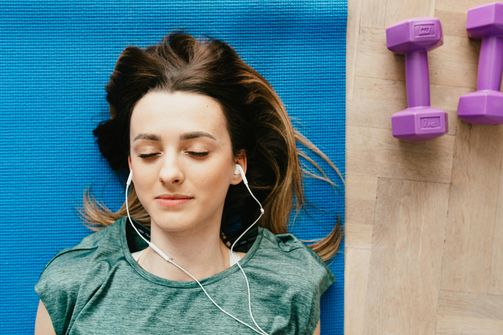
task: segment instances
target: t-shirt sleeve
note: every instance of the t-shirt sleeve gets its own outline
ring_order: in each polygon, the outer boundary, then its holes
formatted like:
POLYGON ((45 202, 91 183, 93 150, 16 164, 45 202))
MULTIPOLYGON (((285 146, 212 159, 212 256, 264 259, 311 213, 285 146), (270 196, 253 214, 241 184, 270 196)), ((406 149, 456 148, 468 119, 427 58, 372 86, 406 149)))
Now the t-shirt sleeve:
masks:
POLYGON ((310 309, 307 328, 308 330, 308 334, 312 334, 320 318, 320 301, 321 297, 335 281, 335 277, 331 270, 319 256, 310 248, 306 247, 307 258, 306 262, 313 292, 312 293, 312 304, 310 309))
POLYGON ((331 270, 325 262, 310 248, 306 247, 308 253, 311 254, 312 258, 311 266, 313 267, 313 275, 314 283, 318 288, 320 297, 335 281, 335 276, 331 270))
POLYGON ((49 261, 40 275, 39 279, 35 286, 35 291, 45 306, 51 319, 55 331, 57 335, 64 334, 70 323, 80 287, 82 275, 86 268, 86 259, 85 255, 88 250, 78 250, 66 249, 61 251, 49 261))
POLYGON ((323 260, 310 248, 291 234, 278 235, 278 239, 280 248, 287 252, 297 265, 296 281, 294 284, 297 290, 302 291, 298 293, 299 300, 297 301, 298 307, 298 319, 300 327, 305 334, 312 334, 320 318, 320 298, 335 281, 335 276, 323 260))

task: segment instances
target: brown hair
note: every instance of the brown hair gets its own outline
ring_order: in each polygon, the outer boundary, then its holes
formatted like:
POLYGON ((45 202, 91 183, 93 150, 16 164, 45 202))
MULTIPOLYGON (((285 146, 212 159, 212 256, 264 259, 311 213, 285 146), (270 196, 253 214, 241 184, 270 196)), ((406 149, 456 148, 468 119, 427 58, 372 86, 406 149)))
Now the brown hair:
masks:
MULTIPOLYGON (((269 83, 258 73, 243 61, 229 45, 217 39, 197 40, 186 33, 174 33, 167 36, 158 44, 142 49, 130 46, 123 50, 117 62, 106 89, 110 112, 110 119, 101 123, 94 131, 100 150, 112 168, 117 171, 128 171, 127 159, 129 154, 129 124, 134 105, 150 90, 180 91, 196 93, 211 97, 220 103, 226 119, 234 154, 245 151, 247 159, 247 176, 250 188, 263 205, 265 213, 258 224, 276 233, 287 233, 289 217, 294 199, 297 213, 303 206, 305 201, 302 180, 303 173, 299 158, 307 159, 319 172, 315 177, 335 185, 314 160, 297 148, 296 143, 300 143, 318 155, 330 165, 344 181, 336 166, 316 146, 294 129, 280 99, 269 83)), ((250 219, 258 215, 257 205, 242 184, 230 186, 225 202, 221 228, 223 236, 231 242, 251 223, 250 219)), ((92 231, 111 224, 126 215, 125 204, 115 213, 91 197, 87 189, 84 195, 84 207, 80 214, 92 231)), ((324 260, 330 259, 336 252, 342 239, 343 231, 338 222, 330 235, 309 246, 324 260)), ((148 226, 151 220, 132 188, 129 203, 131 216, 135 221, 148 226)))

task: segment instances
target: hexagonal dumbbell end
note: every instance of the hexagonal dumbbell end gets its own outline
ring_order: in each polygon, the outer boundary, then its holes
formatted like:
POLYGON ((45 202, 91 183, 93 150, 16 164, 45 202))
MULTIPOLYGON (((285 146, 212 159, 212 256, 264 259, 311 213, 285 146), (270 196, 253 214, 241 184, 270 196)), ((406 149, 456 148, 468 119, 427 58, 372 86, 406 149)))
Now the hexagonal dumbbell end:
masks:
POLYGON ((503 124, 503 93, 492 90, 482 90, 473 92, 460 97, 458 105, 458 117, 465 121, 472 124, 485 124, 492 125, 503 124))
POLYGON ((429 75, 427 52, 443 44, 440 20, 433 18, 416 18, 400 22, 386 29, 387 48, 393 52, 405 55, 406 73, 406 84, 408 108, 392 115, 392 130, 393 136, 400 139, 413 141, 431 139, 445 134, 448 130, 447 112, 430 107, 429 75))
POLYGON ((395 53, 404 54, 419 50, 428 51, 437 47, 443 44, 442 31, 441 24, 439 20, 435 18, 413 18, 394 24, 386 29, 386 34, 387 48, 395 53))
POLYGON ((503 94, 500 90, 503 68, 503 3, 491 3, 493 4, 483 5, 470 9, 467 14, 467 21, 466 25, 468 34, 471 38, 482 39, 479 60, 478 70, 477 91, 460 97, 458 105, 458 116, 464 121, 475 124, 503 124, 503 94))
POLYGON ((442 135, 448 131, 448 120, 446 112, 430 107, 418 106, 420 107, 411 107, 397 113, 394 113, 392 117, 392 132, 394 137, 404 140, 415 141, 432 139, 442 135))

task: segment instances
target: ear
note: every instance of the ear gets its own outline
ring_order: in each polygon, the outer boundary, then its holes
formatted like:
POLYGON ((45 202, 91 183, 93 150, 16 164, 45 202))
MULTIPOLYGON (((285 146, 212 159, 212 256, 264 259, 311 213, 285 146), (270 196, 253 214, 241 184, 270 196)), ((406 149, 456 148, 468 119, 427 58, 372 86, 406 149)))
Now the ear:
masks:
POLYGON ((131 157, 132 156, 128 155, 128 165, 130 172, 132 168, 132 162, 131 157))
POLYGON ((233 170, 232 168, 233 174, 231 180, 231 185, 235 185, 239 184, 242 180, 242 178, 240 174, 234 174, 234 166, 235 164, 239 164, 242 168, 246 175, 247 167, 247 162, 246 151, 242 150, 236 155, 235 155, 234 159, 233 170))

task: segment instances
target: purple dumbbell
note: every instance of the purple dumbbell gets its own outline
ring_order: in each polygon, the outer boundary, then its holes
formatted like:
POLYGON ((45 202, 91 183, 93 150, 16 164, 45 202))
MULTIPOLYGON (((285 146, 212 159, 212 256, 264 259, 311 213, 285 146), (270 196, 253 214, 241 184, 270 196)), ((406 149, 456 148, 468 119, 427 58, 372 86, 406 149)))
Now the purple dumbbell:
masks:
POLYGON ((492 4, 476 7, 468 11, 466 25, 469 37, 478 39, 482 39, 479 59, 478 70, 477 91, 460 97, 458 107, 458 117, 469 123, 478 124, 503 124, 503 94, 500 90, 503 70, 503 3, 494 3, 492 4))
POLYGON ((424 140, 434 138, 445 134, 448 130, 447 112, 430 107, 429 75, 427 51, 435 48, 443 44, 440 20, 433 18, 415 18, 398 23, 386 29, 387 48, 393 52, 405 55, 406 71, 406 84, 408 108, 392 115, 392 132, 394 137, 406 140, 424 140))

